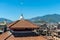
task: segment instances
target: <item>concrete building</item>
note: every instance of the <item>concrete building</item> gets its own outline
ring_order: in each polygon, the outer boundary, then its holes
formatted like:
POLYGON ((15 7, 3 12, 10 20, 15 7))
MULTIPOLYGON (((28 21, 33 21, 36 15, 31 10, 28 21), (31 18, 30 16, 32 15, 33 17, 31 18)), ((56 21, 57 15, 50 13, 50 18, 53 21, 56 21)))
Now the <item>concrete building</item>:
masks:
POLYGON ((2 22, 0 22, 0 33, 2 33, 6 32, 7 28, 6 21, 2 22))

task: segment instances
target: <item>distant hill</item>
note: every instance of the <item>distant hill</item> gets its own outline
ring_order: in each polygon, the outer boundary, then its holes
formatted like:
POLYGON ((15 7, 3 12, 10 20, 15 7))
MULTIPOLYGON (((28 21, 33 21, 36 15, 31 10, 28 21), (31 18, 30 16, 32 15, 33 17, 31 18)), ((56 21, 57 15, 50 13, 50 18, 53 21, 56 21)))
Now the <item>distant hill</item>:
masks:
POLYGON ((41 20, 48 22, 55 22, 53 23, 58 22, 60 22, 60 15, 58 14, 51 14, 51 15, 39 16, 29 19, 32 21, 43 21, 41 20))
POLYGON ((8 19, 4 18, 0 18, 0 22, 2 22, 6 21, 7 23, 11 23, 12 21, 8 19))

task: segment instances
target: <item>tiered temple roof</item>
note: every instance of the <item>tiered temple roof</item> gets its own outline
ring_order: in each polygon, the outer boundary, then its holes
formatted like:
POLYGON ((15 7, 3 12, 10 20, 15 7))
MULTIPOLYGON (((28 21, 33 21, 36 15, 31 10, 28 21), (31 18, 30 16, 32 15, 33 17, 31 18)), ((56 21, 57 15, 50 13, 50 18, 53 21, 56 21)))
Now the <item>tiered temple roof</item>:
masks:
POLYGON ((16 30, 21 29, 26 29, 24 28, 30 29, 39 28, 39 26, 38 26, 35 24, 34 24, 31 22, 27 20, 18 20, 18 21, 11 23, 9 26, 10 29, 18 29, 16 30))
MULTIPOLYGON (((35 24, 34 24, 31 22, 27 20, 24 20, 21 16, 21 20, 18 20, 8 25, 8 28, 14 30, 18 30, 22 29, 22 30, 26 28, 27 29, 36 29, 40 27, 38 26, 35 24)), ((26 37, 15 37, 10 31, 6 31, 6 32, 0 35, 0 40, 48 40, 42 36, 36 36, 32 37, 34 36, 28 37, 30 36, 26 37)))

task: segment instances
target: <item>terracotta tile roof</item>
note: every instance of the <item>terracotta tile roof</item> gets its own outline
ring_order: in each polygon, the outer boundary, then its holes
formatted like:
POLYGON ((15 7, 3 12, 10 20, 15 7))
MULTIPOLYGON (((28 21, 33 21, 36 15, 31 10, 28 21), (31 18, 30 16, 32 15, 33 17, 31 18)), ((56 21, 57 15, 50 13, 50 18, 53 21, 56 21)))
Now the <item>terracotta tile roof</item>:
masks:
POLYGON ((45 38, 41 36, 29 37, 14 37, 13 35, 6 40, 48 40, 46 39, 45 38))
POLYGON ((4 40, 5 39, 10 35, 12 34, 8 31, 2 34, 0 34, 0 40, 4 40))
POLYGON ((20 20, 16 21, 15 21, 9 24, 7 24, 7 27, 9 27, 13 25, 14 24, 20 20))
POLYGON ((13 23, 9 25, 9 28, 13 29, 17 29, 26 28, 39 28, 39 26, 37 26, 37 25, 32 23, 32 22, 25 20, 19 20, 15 22, 13 22, 13 23))
POLYGON ((14 36, 12 34, 10 37, 5 40, 16 40, 14 36))
POLYGON ((46 39, 42 36, 38 36, 28 37, 14 37, 14 36, 9 33, 11 32, 6 32, 0 35, 0 40, 48 40, 46 39))

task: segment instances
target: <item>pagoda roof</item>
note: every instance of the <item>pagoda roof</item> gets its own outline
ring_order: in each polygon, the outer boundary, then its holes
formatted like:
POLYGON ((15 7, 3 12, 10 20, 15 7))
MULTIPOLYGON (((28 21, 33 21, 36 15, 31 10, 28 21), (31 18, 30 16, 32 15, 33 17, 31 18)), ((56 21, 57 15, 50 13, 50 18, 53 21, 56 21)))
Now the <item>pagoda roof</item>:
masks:
POLYGON ((34 24, 31 22, 27 20, 18 20, 8 25, 9 28, 12 29, 26 29, 24 28, 30 29, 39 28, 39 26, 38 26, 35 24, 34 24))
POLYGON ((30 36, 26 37, 14 37, 14 35, 9 31, 6 32, 0 35, 0 40, 48 40, 43 36, 34 36, 28 37, 30 36))

